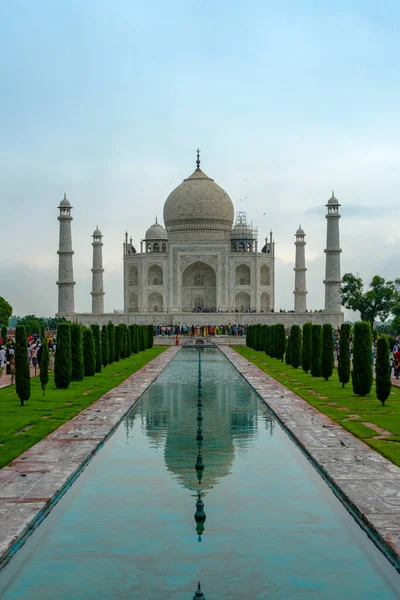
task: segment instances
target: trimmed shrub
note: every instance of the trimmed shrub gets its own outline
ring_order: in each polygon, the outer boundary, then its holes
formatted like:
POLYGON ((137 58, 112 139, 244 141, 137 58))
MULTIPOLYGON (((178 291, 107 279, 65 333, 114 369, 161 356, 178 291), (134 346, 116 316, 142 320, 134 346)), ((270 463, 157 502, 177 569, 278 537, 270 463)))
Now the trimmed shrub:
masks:
POLYGON ((354 325, 353 346, 353 363, 352 378, 353 392, 362 397, 370 393, 373 379, 372 368, 372 342, 371 327, 369 322, 359 322, 354 325))
POLYGON ((147 328, 147 348, 152 348, 154 343, 154 327, 153 325, 149 325, 147 328))
POLYGON ((389 341, 386 335, 381 335, 377 341, 376 349, 377 353, 376 358, 376 395, 384 407, 386 401, 390 394, 392 385, 391 380, 390 354, 389 347, 389 341))
POLYGON ((109 349, 109 364, 113 363, 115 359, 115 327, 113 323, 109 323, 107 326, 108 333, 109 349))
POLYGON ((321 325, 317 324, 312 324, 312 334, 311 357, 311 375, 314 377, 320 377, 322 372, 321 367, 322 341, 322 329, 321 325))
POLYGON ((121 324, 120 324, 115 327, 115 344, 114 357, 114 361, 117 362, 121 359, 122 339, 123 334, 121 324))
POLYGON ((27 337, 25 327, 21 325, 17 325, 15 333, 15 353, 14 357, 15 361, 15 378, 16 392, 20 400, 21 406, 24 406, 24 401, 29 400, 31 394, 30 385, 30 372, 27 345, 27 337))
POLYGON ((131 330, 129 326, 126 326, 126 330, 127 346, 127 357, 130 357, 132 353, 132 347, 131 330))
POLYGON ((294 324, 291 328, 290 335, 291 343, 290 356, 291 366, 296 369, 302 364, 302 333, 301 329, 299 325, 294 324))
POLYGON ((82 381, 84 377, 83 353, 82 327, 79 323, 73 323, 70 325, 71 331, 71 350, 72 362, 71 381, 82 381))
POLYGON ((97 373, 101 372, 102 368, 102 353, 101 346, 100 327, 96 323, 91 325, 95 347, 95 372, 97 373))
POLYGON ((40 327, 40 337, 42 345, 46 339, 45 331, 45 327, 46 326, 42 325, 40 327))
POLYGON ((310 370, 311 366, 312 339, 312 322, 306 322, 303 327, 302 352, 302 370, 306 373, 310 370))
POLYGON ((40 380, 43 393, 44 397, 46 386, 49 380, 49 349, 47 339, 45 337, 41 347, 42 349, 40 359, 40 380))
POLYGON ((120 327, 120 358, 123 359, 127 356, 125 354, 126 348, 126 344, 125 325, 121 324, 116 327, 120 327))
POLYGON ((54 380, 57 388, 68 388, 71 382, 72 368, 71 339, 71 327, 69 323, 59 323, 57 330, 57 340, 55 356, 54 373, 54 380))
POLYGON ((270 350, 271 332, 271 327, 270 325, 266 325, 265 340, 265 351, 267 355, 270 355, 270 350))
POLYGON ((139 350, 138 349, 137 327, 134 323, 133 323, 130 327, 131 335, 131 345, 132 353, 137 354, 139 350))
POLYGON ((108 332, 107 325, 103 325, 101 331, 101 341, 102 357, 102 361, 103 367, 107 366, 109 363, 109 347, 108 332))
POLYGON ((291 330, 289 330, 288 338, 286 346, 285 359, 285 361, 287 365, 291 365, 291 330))
POLYGON ((96 358, 95 343, 92 329, 84 327, 83 332, 83 344, 84 366, 84 376, 94 376, 96 371, 96 358))
POLYGON ((280 359, 283 362, 286 346, 286 335, 285 328, 283 324, 276 324, 276 335, 275 333, 276 340, 275 342, 276 346, 276 358, 280 359))
POLYGON ((323 379, 328 380, 332 376, 334 364, 334 352, 333 329, 330 324, 324 324, 322 330, 322 344, 321 367, 321 372, 323 379))
POLYGON ((276 324, 275 324, 271 326, 270 335, 270 356, 273 358, 277 357, 276 356, 276 324))
POLYGON ((339 351, 338 368, 338 372, 339 380, 342 384, 343 389, 350 379, 350 336, 351 328, 350 324, 342 324, 340 330, 339 351))
POLYGON ((140 325, 139 328, 139 351, 144 351, 146 348, 147 338, 146 329, 144 325, 140 325))

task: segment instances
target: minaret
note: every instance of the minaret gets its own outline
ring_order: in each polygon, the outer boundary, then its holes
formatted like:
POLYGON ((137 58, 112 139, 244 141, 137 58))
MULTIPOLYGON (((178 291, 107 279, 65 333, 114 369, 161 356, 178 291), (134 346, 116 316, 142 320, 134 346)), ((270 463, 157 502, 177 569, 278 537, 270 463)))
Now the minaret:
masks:
POLYGON ((104 314, 104 301, 103 280, 103 276, 104 268, 103 270, 102 249, 103 245, 102 240, 102 233, 97 227, 92 236, 93 240, 92 244, 93 248, 93 257, 92 280, 92 314, 104 314))
POLYGON ((299 224, 299 228, 295 235, 295 244, 296 248, 295 263, 295 277, 294 300, 294 312, 306 312, 307 307, 306 298, 307 293, 306 288, 306 278, 305 247, 306 243, 305 238, 306 235, 299 224))
POLYGON ((75 282, 73 276, 73 257, 71 227, 72 218, 71 213, 72 207, 65 194, 59 206, 60 213, 58 219, 60 222, 59 245, 58 256, 59 254, 59 269, 57 285, 58 285, 58 316, 65 316, 74 314, 74 288, 75 282))
POLYGON ((340 267, 340 254, 339 221, 340 217, 339 210, 340 204, 332 191, 332 196, 329 200, 326 206, 328 210, 326 217, 327 223, 326 261, 326 267, 324 285, 325 283, 325 312, 330 313, 341 313, 341 301, 340 286, 341 282, 340 267))

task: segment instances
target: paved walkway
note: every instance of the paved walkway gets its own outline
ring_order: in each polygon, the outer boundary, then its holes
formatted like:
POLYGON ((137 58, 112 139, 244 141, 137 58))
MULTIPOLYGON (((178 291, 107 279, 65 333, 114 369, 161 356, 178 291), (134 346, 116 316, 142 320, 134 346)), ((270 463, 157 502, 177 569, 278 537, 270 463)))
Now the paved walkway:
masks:
POLYGON ((232 349, 220 345, 220 349, 247 380, 285 427, 312 458, 318 463, 325 473, 351 504, 357 514, 377 536, 379 540, 394 556, 400 563, 400 468, 383 457, 267 374, 232 349))
MULTIPOLYGON (((11 375, 7 375, 6 372, 6 367, 4 366, 3 370, 0 376, 0 388, 6 387, 10 385, 11 385, 11 375)), ((35 372, 35 366, 31 365, 30 366, 30 377, 39 376, 40 371, 38 365, 35 372)), ((15 376, 13 382, 14 384, 15 382, 15 376)))
POLYGON ((178 348, 170 348, 164 352, 69 421, 32 447, 6 467, 0 470, 0 562, 5 559, 11 546, 26 533, 31 526, 46 514, 59 493, 94 453, 99 445, 105 440, 153 381, 176 354, 178 348))

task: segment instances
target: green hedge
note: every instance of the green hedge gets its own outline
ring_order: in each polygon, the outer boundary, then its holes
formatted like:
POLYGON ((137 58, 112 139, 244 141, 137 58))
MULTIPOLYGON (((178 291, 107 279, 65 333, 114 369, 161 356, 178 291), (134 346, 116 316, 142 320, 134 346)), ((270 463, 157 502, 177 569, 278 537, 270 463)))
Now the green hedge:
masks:
POLYGON ((84 327, 83 332, 83 343, 84 365, 84 376, 91 376, 95 375, 96 369, 96 364, 95 343, 92 329, 84 327))
POLYGON ((100 327, 96 323, 91 325, 95 347, 95 372, 97 373, 101 372, 102 368, 102 353, 101 344, 100 327))
POLYGON ((30 383, 30 371, 27 346, 27 337, 25 327, 21 325, 17 325, 15 333, 15 352, 14 356, 15 364, 15 378, 16 392, 20 400, 21 406, 24 406, 24 402, 29 399, 31 394, 30 383))
POLYGON ((351 328, 350 324, 342 324, 340 330, 339 348, 338 371, 338 376, 343 388, 349 382, 350 378, 350 367, 351 363, 350 350, 350 336, 351 328))
POLYGON ((334 364, 334 352, 333 329, 330 324, 324 324, 322 330, 322 344, 321 367, 321 372, 323 379, 328 380, 332 376, 334 364))
POLYGON ((302 350, 302 370, 307 374, 311 367, 312 342, 312 322, 306 322, 303 327, 302 350))
POLYGON ((71 338, 71 327, 69 323, 59 323, 57 330, 57 340, 55 356, 54 377, 55 384, 57 388, 68 388, 71 382, 72 370, 71 338))
POLYGON ((71 381, 82 381, 84 377, 83 354, 82 326, 78 323, 73 323, 70 325, 71 331, 71 348, 72 360, 71 381))
POLYGON ((312 334, 311 357, 311 375, 314 377, 320 377, 322 372, 321 366, 322 344, 322 329, 321 325, 317 324, 312 324, 312 334))
POLYGON ((102 361, 103 367, 106 367, 109 363, 109 347, 108 330, 107 325, 103 325, 101 331, 101 339, 102 357, 102 361))
POLYGON ((291 344, 290 353, 290 358, 292 367, 296 369, 301 366, 302 362, 302 358, 301 354, 302 348, 302 335, 301 329, 299 325, 294 324, 291 328, 290 333, 291 344))
POLYGON ((362 397, 370 393, 373 379, 372 366, 372 340, 371 327, 369 322, 359 322, 354 325, 353 346, 353 365, 352 376, 353 392, 362 397))
POLYGON ((376 368, 376 396, 383 406, 390 394, 392 385, 391 380, 390 353, 388 336, 382 335, 377 339, 376 368))

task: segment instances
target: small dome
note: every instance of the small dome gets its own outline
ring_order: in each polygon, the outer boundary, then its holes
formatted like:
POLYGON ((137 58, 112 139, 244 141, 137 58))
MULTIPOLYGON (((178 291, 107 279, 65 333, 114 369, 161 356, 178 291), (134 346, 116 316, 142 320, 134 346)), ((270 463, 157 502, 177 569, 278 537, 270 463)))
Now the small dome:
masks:
POLYGON ((60 207, 71 207, 71 205, 66 196, 66 193, 64 193, 64 197, 62 201, 60 203, 60 207))
POLYGON ((300 224, 298 229, 299 230, 297 230, 295 235, 298 236, 302 236, 306 235, 304 231, 301 227, 301 226, 300 224))
POLYGON ((167 240, 168 236, 167 232, 163 226, 158 223, 156 218, 156 222, 146 231, 145 239, 148 240, 167 240))
POLYGON ((327 206, 340 206, 340 205, 337 199, 334 195, 334 193, 332 190, 332 195, 330 199, 328 201, 327 206))
POLYGON ((96 228, 94 232, 93 233, 93 237, 97 237, 102 236, 102 235, 101 231, 97 228, 99 227, 97 225, 96 228))

